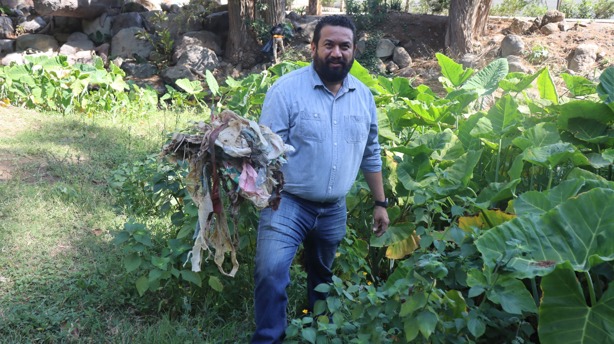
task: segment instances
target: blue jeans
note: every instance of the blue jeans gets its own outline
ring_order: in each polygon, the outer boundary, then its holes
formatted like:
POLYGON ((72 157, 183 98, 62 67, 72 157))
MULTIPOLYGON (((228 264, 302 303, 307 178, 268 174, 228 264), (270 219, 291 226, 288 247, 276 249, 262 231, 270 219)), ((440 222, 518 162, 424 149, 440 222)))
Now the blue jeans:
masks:
POLYGON ((323 299, 327 296, 313 290, 318 284, 332 282, 331 267, 338 247, 346 232, 346 208, 345 199, 330 203, 323 203, 308 201, 284 192, 278 209, 274 212, 270 207, 261 211, 258 232, 255 265, 255 314, 256 330, 252 338, 252 343, 282 343, 287 323, 286 313, 287 301, 286 289, 290 282, 290 268, 298 248, 303 243, 305 265, 308 283, 308 302, 311 310, 316 300, 323 299))

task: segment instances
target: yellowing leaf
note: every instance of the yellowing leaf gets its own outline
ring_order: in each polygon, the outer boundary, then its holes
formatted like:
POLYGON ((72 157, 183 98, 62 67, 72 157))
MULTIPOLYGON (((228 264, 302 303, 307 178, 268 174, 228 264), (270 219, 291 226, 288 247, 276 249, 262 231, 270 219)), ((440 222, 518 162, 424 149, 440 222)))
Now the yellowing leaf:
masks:
POLYGON ((410 236, 403 240, 398 242, 396 242, 387 247, 386 253, 386 257, 390 259, 401 259, 410 254, 414 251, 419 247, 420 238, 414 231, 410 236))
POLYGON ((463 217, 459 218, 459 226, 463 231, 468 232, 473 232, 472 228, 477 228, 480 230, 486 230, 511 220, 516 217, 515 215, 506 213, 500 210, 486 210, 475 216, 471 216, 463 217))

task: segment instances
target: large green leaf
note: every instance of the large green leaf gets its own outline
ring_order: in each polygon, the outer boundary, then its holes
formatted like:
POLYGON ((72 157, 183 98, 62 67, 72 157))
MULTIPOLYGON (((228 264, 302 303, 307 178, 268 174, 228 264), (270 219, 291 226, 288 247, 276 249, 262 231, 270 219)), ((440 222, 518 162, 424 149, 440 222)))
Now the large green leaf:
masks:
POLYGON ((217 81, 211 72, 212 71, 206 70, 205 79, 206 77, 206 82, 211 92, 216 97, 219 93, 219 85, 217 81))
POLYGON ((551 273, 543 277, 541 284, 543 295, 542 303, 539 310, 539 318, 538 331, 540 342, 544 344, 576 343, 587 344, 597 344, 614 343, 614 289, 611 285, 605 292, 595 305, 588 305, 583 291, 576 277, 572 264, 566 262, 561 264, 551 273))
POLYGON ((480 118, 476 124, 476 127, 471 130, 470 134, 476 137, 485 138, 496 142, 503 136, 517 130, 521 119, 521 114, 518 110, 518 105, 514 99, 509 95, 505 95, 499 99, 491 109, 490 109, 485 117, 480 118))
POLYGON ((529 147, 523 154, 523 159, 536 165, 551 168, 571 159, 576 151, 575 147, 570 143, 560 142, 543 146, 529 147))
POLYGON ((432 126, 441 124, 441 122, 448 123, 453 123, 455 119, 451 115, 453 110, 458 106, 459 102, 452 99, 434 99, 430 94, 418 94, 415 100, 407 100, 405 101, 410 110, 420 117, 427 124, 432 126))
POLYGON ((542 122, 523 133, 523 135, 514 139, 513 144, 523 150, 522 159, 536 165, 551 168, 570 160, 576 165, 589 165, 588 159, 571 144, 560 140, 560 136, 554 124, 542 122))
POLYGON ((614 65, 604 70, 600 76, 600 83, 597 88, 597 91, 604 101, 604 103, 608 105, 613 112, 614 110, 614 65))
POLYGON ((184 78, 185 79, 180 79, 176 81, 176 85, 182 89, 185 92, 189 94, 194 96, 198 94, 204 90, 200 82, 196 80, 192 81, 188 79, 184 78))
POLYGON ((480 295, 485 292, 488 299, 493 302, 501 305, 502 309, 511 314, 521 314, 524 312, 537 313, 537 308, 531 294, 521 281, 508 275, 500 275, 491 273, 488 269, 483 272, 476 269, 471 269, 467 275, 467 283, 470 288, 469 293, 470 298, 480 295))
POLYGON ((354 61, 354 62, 350 70, 350 74, 357 78, 371 90, 375 94, 384 94, 387 92, 385 88, 380 85, 374 77, 370 74, 369 70, 362 66, 358 61, 354 61))
POLYGON ((493 61, 483 69, 471 77, 462 87, 464 89, 476 90, 480 96, 483 96, 491 94, 498 88, 499 83, 507 74, 509 70, 508 61, 504 58, 500 58, 493 61))
POLYGON ((127 272, 131 272, 135 270, 141 265, 142 261, 142 260, 141 256, 137 253, 134 253, 134 252, 124 257, 123 263, 125 268, 127 272))
POLYGON ((585 96, 596 93, 596 84, 589 80, 581 76, 578 76, 565 73, 561 73, 560 77, 561 76, 565 83, 567 88, 574 97, 578 97, 585 96))
POLYGON ((578 194, 584 184, 584 181, 580 179, 572 179, 563 182, 550 190, 542 192, 534 191, 525 192, 516 199, 513 203, 513 207, 516 214, 523 216, 530 215, 539 215, 543 214, 572 197, 578 194))
POLYGON ((531 86, 532 82, 541 74, 543 70, 539 70, 539 71, 531 75, 527 75, 523 73, 517 72, 513 72, 506 75, 506 77, 499 82, 499 86, 505 91, 510 92, 520 92, 531 86))
POLYGON ((560 128, 568 130, 572 128, 569 122, 570 118, 590 119, 604 123, 610 123, 614 121, 614 110, 609 108, 607 105, 588 100, 577 100, 556 106, 555 108, 559 113, 557 123, 560 128))
POLYGON ((614 130, 608 125, 600 121, 582 118, 570 118, 568 122, 569 126, 569 132, 573 134, 575 138, 585 142, 601 144, 605 144, 611 147, 614 143, 614 130))
POLYGON ((523 135, 516 138, 512 141, 514 145, 523 150, 525 150, 531 147, 536 147, 545 146, 561 142, 561 139, 557 129, 554 124, 542 122, 524 132, 523 135))
POLYGON ((453 60, 445 55, 440 53, 436 53, 436 57, 441 68, 441 72, 443 76, 447 78, 451 82, 453 86, 458 87, 470 77, 474 72, 474 70, 470 68, 465 69, 462 65, 457 63, 453 60))
POLYGON ((553 270, 556 264, 565 261, 570 261, 575 270, 584 271, 601 262, 614 260, 614 190, 600 188, 596 188, 569 199, 540 216, 535 214, 519 217, 489 230, 476 241, 477 248, 483 256, 486 265, 493 268, 498 264, 504 264, 517 278, 526 278, 538 275, 542 276, 553 270), (511 244, 521 249, 522 253, 510 249, 511 244))
POLYGON ((537 84, 539 93, 541 98, 548 100, 554 104, 558 104, 558 94, 553 80, 551 76, 547 67, 541 70, 543 71, 539 75, 537 79, 537 84))
POLYGON ((482 150, 477 151, 469 151, 454 161, 454 163, 443 171, 443 178, 440 179, 440 185, 446 185, 447 183, 464 185, 467 186, 473 174, 474 169, 478 162, 482 154, 482 150))

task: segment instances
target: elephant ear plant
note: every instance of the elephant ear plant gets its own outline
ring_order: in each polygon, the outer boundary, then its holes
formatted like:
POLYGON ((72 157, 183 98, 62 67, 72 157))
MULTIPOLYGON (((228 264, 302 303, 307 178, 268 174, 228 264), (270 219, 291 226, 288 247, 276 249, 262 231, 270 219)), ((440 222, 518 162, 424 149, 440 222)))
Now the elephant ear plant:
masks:
POLYGON ((489 230, 477 240, 476 245, 484 258, 485 268, 489 270, 504 270, 503 276, 521 279, 531 279, 541 277, 542 298, 539 307, 539 337, 542 343, 561 343, 566 342, 589 343, 611 343, 614 329, 614 290, 603 283, 611 273, 614 254, 614 184, 610 182, 607 187, 594 187, 593 183, 580 179, 569 180, 546 192, 525 192, 514 203, 514 208, 520 215, 514 219, 489 230), (510 245, 521 249, 511 256, 510 245))

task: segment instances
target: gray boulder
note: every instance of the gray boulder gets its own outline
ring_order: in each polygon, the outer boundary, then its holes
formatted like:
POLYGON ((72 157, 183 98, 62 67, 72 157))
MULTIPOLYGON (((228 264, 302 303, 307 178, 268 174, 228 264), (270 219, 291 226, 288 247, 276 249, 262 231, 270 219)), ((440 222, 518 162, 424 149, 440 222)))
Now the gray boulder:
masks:
POLYGON ((558 23, 548 23, 540 28, 540 32, 544 34, 545 35, 550 35, 561 31, 558 23))
POLYGON ((144 28, 144 22, 142 17, 139 13, 135 12, 131 12, 129 13, 123 13, 118 15, 114 18, 112 23, 111 34, 114 36, 119 32, 124 29, 136 27, 137 28, 144 28))
POLYGON ((211 32, 207 31, 198 31, 196 32, 189 32, 184 35, 176 41, 172 58, 172 63, 176 63, 183 54, 187 51, 189 47, 194 46, 200 46, 205 47, 213 51, 217 55, 222 55, 221 42, 222 44, 220 37, 211 32))
POLYGON ((0 56, 2 56, 11 53, 15 51, 15 41, 11 39, 0 39, 0 56))
POLYGON ((511 34, 506 36, 503 40, 501 44, 501 56, 506 57, 510 55, 523 55, 525 45, 521 37, 517 35, 511 34))
POLYGON ((155 75, 159 72, 157 67, 150 63, 142 63, 142 64, 131 62, 122 62, 121 69, 125 71, 127 76, 132 76, 141 79, 149 78, 155 75))
POLYGON ((411 65, 412 61, 411 57, 407 51, 402 47, 397 47, 394 49, 393 56, 393 60, 394 62, 400 69, 405 68, 411 65))
POLYGON ((35 33, 43 29, 47 24, 47 22, 42 17, 38 16, 31 20, 23 22, 18 25, 17 26, 16 30, 23 33, 35 33))
POLYGON ((576 47, 570 60, 568 64, 568 69, 575 72, 580 73, 585 73, 589 71, 594 65, 596 61, 599 48, 596 44, 581 44, 576 47))
POLYGON ((131 28, 127 28, 120 31, 112 38, 111 45, 111 58, 119 57, 128 58, 132 58, 138 56, 144 59, 148 59, 150 54, 154 50, 149 41, 137 38, 136 35, 145 31, 142 28, 132 27, 131 28))
POLYGON ((162 11, 161 4, 161 0, 124 0, 124 4, 122 7, 122 12, 126 13, 129 12, 138 12, 157 11, 162 11))
POLYGON ((509 28, 508 27, 509 32, 513 34, 520 35, 524 34, 529 31, 529 30, 533 24, 530 22, 514 18, 509 28))
POLYGON ((204 75, 206 70, 213 70, 219 65, 219 61, 216 54, 212 50, 202 46, 188 46, 184 52, 179 58, 177 62, 177 66, 185 66, 191 71, 195 73, 200 75, 204 75))
POLYGON ((542 27, 550 23, 557 23, 561 22, 565 20, 565 14, 559 11, 555 10, 548 10, 543 16, 541 21, 541 25, 542 27))
POLYGON ((394 62, 393 61, 389 61, 385 63, 387 73, 394 73, 398 71, 399 70, 399 66, 394 62))
POLYGON ((387 58, 392 56, 395 48, 396 47, 394 43, 389 39, 380 39, 378 42, 376 49, 376 57, 381 58, 387 58))
POLYGON ((81 32, 75 32, 68 37, 67 42, 60 47, 59 53, 68 57, 68 62, 75 62, 78 60, 82 61, 85 56, 91 57, 94 53, 94 44, 88 37, 88 36, 81 32), (89 55, 83 54, 76 54, 84 51, 89 55))
POLYGON ((105 13, 97 18, 93 19, 82 19, 82 29, 85 34, 93 41, 99 44, 106 41, 110 40, 113 36, 112 29, 113 19, 114 17, 105 13))
POLYGON ((59 49, 59 45, 56 39, 52 36, 44 34, 30 34, 17 37, 16 42, 16 52, 31 50, 39 52, 54 52, 59 49))
POLYGON ((0 39, 7 38, 13 38, 15 35, 15 29, 13 23, 13 22, 10 17, 0 16, 0 39))
POLYGON ((72 0, 33 0, 33 6, 37 13, 42 16, 48 15, 72 17, 93 19, 106 12, 108 8, 116 8, 121 7, 122 0, 94 0, 90 1, 72 0))
POLYGON ((196 76, 188 69, 188 67, 181 65, 173 66, 169 67, 162 71, 161 75, 160 75, 163 81, 168 84, 175 85, 176 87, 175 81, 181 79, 196 80, 196 76))

